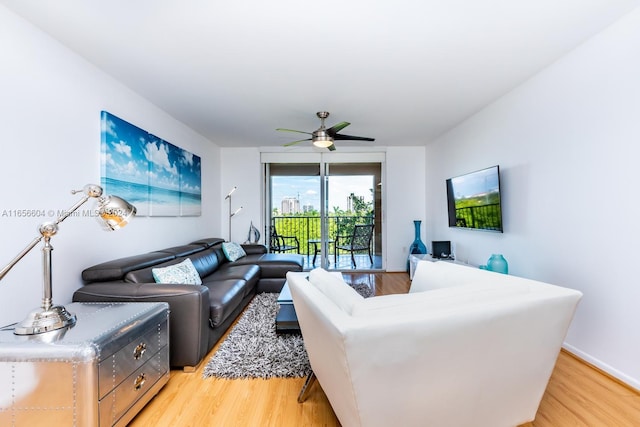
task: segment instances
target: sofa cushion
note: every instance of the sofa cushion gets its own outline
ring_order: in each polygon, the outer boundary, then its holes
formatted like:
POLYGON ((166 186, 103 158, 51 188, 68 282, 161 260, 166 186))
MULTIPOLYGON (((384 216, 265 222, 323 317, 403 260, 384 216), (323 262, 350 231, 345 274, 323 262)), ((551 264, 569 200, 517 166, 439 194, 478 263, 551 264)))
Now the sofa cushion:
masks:
POLYGON ((200 245, 206 247, 204 248, 208 248, 221 243, 225 240, 221 238, 203 238, 190 243, 190 244, 195 245, 200 245))
POLYGON ((130 283, 155 283, 155 279, 153 275, 153 268, 162 268, 174 265, 183 261, 187 258, 175 258, 149 267, 143 268, 138 269, 130 271, 124 276, 124 281, 130 283))
POLYGON ((260 267, 254 264, 246 265, 238 265, 225 263, 215 272, 212 275, 208 276, 215 280, 234 279, 240 279, 248 281, 260 279, 260 267))
POLYGON ((206 250, 196 253, 190 256, 191 261, 201 277, 205 277, 211 274, 219 268, 220 264, 218 257, 215 251, 211 249, 206 249, 206 250))
POLYGON ((129 272, 152 266, 175 259, 175 255, 169 253, 157 251, 118 259, 98 264, 83 270, 82 275, 82 279, 86 282, 101 282, 119 280, 123 280, 129 272))
POLYGON ((210 248, 210 250, 214 252, 218 258, 219 264, 221 265, 228 262, 222 248, 222 244, 218 244, 210 248))
POLYGON ((233 262, 234 265, 250 265, 252 264, 259 265, 261 270, 261 278, 284 278, 289 271, 299 272, 303 270, 303 256, 296 254, 274 253, 262 253, 258 254, 250 254, 233 262))
POLYGON ((321 268, 316 268, 310 272, 308 281, 317 288, 335 304, 345 312, 350 315, 355 307, 365 299, 362 296, 338 276, 327 271, 321 268))
POLYGON ((158 252, 164 252, 172 254, 176 257, 184 257, 195 253, 204 250, 203 245, 192 244, 184 245, 176 246, 159 250, 158 252))
POLYGON ((223 323, 240 304, 244 297, 248 292, 247 287, 251 285, 246 281, 241 279, 221 279, 209 280, 205 279, 203 285, 209 287, 210 318, 211 326, 216 327, 223 323))
POLYGON ((187 258, 183 261, 176 264, 161 268, 152 268, 152 274, 156 283, 177 284, 201 285, 202 283, 200 276, 189 258, 187 258))
POLYGON ((241 245, 241 246, 247 255, 252 254, 263 254, 268 252, 268 250, 266 246, 261 244, 246 244, 246 243, 241 245))
POLYGON ((239 244, 232 242, 223 242, 222 245, 223 251, 228 261, 232 262, 247 255, 244 250, 239 244))

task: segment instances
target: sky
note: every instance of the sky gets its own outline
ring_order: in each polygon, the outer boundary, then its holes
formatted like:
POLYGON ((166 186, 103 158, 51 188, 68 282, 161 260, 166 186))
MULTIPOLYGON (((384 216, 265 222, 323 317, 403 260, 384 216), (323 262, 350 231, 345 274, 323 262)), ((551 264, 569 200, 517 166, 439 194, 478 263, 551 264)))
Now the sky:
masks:
MULTIPOLYGON (((277 176, 272 178, 272 196, 274 203, 274 207, 280 208, 280 203, 283 198, 288 197, 299 198, 301 210, 304 205, 312 205, 316 210, 320 211, 320 178, 316 176, 293 177, 289 176, 277 176)), ((364 202, 371 202, 373 198, 371 191, 373 187, 373 176, 329 176, 329 210, 332 212, 334 205, 345 211, 347 207, 347 201, 351 193, 364 197, 364 202)))
POLYGON ((153 186, 159 188, 186 192, 193 194, 201 194, 201 161, 200 157, 180 148, 137 127, 103 110, 101 124, 103 176, 122 181, 153 186))
POLYGON ((491 167, 486 169, 485 169, 454 178, 452 180, 455 196, 457 198, 469 197, 480 194, 482 194, 499 190, 499 184, 498 167, 491 167))

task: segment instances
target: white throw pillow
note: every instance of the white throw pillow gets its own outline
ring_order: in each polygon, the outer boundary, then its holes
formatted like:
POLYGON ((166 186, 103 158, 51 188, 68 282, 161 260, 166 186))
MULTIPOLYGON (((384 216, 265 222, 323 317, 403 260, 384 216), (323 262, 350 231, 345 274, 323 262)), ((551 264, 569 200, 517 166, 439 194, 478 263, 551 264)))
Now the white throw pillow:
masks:
POLYGON ((223 251, 227 259, 231 262, 233 262, 240 258, 246 256, 246 253, 242 247, 242 246, 237 243, 231 242, 223 242, 222 247, 223 251))
POLYGON ((308 281, 317 288, 335 304, 345 312, 350 315, 356 305, 365 300, 360 294, 343 280, 335 275, 321 268, 316 268, 310 272, 308 281))
POLYGON ((179 284, 201 285, 202 283, 201 279, 191 260, 188 258, 177 264, 161 268, 153 268, 152 271, 153 276, 156 283, 179 284))

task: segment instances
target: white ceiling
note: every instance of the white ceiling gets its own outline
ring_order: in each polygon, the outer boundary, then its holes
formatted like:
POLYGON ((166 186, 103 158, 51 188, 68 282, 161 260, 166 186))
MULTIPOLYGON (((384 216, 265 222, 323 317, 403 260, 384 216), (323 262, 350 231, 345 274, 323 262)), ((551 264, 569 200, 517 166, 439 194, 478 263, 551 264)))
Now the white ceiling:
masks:
POLYGON ((344 120, 353 123, 341 133, 377 138, 375 143, 339 141, 336 146, 372 144, 384 146, 425 144, 501 96, 640 4, 640 0, 328 0, 316 3, 303 0, 182 0, 0 0, 0 2, 201 134, 221 146, 278 146, 298 138, 298 134, 275 132, 277 126, 313 132, 320 125, 315 111, 330 110, 328 126, 344 120))

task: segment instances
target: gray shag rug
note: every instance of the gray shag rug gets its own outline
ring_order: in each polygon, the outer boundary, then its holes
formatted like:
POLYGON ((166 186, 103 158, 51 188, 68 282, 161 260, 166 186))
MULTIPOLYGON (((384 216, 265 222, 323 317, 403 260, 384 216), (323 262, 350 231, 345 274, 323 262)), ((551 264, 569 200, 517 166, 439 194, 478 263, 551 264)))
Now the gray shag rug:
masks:
MULTIPOLYGON (((277 293, 263 293, 255 296, 235 326, 205 367, 203 374, 203 378, 212 377, 231 379, 260 378, 265 379, 277 377, 290 378, 305 377, 311 370, 301 334, 275 334, 275 319, 278 310, 277 293)), ((356 284, 352 286, 364 297, 372 296, 373 292, 370 287, 365 284, 356 284)))
POLYGON ((289 377, 305 377, 310 371, 309 360, 300 334, 285 334, 277 335, 275 329, 275 318, 278 310, 277 293, 263 293, 255 296, 235 326, 204 369, 203 375, 205 378, 210 376, 227 379, 289 377))

